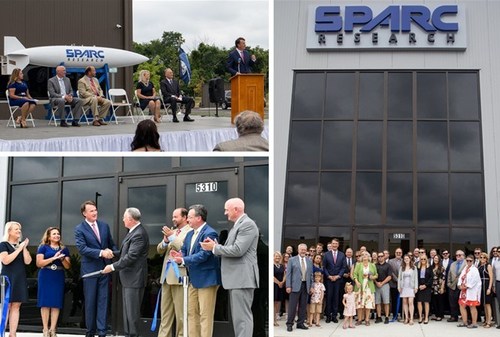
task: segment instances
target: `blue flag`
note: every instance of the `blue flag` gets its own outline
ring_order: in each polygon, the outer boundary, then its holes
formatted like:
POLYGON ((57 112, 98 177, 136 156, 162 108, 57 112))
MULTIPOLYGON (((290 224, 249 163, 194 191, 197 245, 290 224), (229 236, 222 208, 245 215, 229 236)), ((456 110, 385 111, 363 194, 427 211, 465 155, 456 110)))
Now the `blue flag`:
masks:
POLYGON ((182 48, 179 48, 179 49, 180 71, 181 69, 180 77, 184 82, 185 84, 189 84, 191 76, 191 70, 189 61, 187 55, 182 48))

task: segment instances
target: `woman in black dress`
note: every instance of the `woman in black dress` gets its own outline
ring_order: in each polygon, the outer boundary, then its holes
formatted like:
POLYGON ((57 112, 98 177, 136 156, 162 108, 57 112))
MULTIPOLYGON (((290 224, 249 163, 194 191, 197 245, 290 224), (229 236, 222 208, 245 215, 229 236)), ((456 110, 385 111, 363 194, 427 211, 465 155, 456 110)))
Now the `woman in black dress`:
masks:
POLYGON ((281 304, 285 297, 285 267, 281 264, 282 260, 282 254, 277 250, 274 254, 274 314, 274 326, 279 326, 277 320, 279 313, 281 304))
POLYGON ((421 255, 417 270, 418 272, 418 290, 416 294, 417 307, 419 315, 419 323, 428 324, 429 311, 430 307, 432 285, 433 279, 433 272, 431 268, 426 255, 421 255), (425 315, 423 316, 422 310, 425 309, 425 315))
POLYGON ((139 76, 139 81, 136 88, 136 92, 139 102, 141 110, 148 108, 150 112, 154 117, 154 122, 160 123, 160 116, 161 118, 160 109, 160 99, 156 96, 156 92, 153 84, 150 80, 150 72, 147 70, 141 70, 139 76))
POLYGON ((3 240, 0 244, 0 260, 2 264, 2 268, 1 275, 9 277, 10 289, 10 299, 8 315, 9 327, 9 337, 16 337, 17 326, 18 328, 20 306, 22 302, 27 302, 28 297, 27 290, 27 282, 25 265, 31 264, 32 259, 27 249, 29 242, 28 238, 21 242, 21 225, 17 222, 7 222, 5 226, 3 240))
POLYGON ((488 254, 483 251, 480 255, 480 264, 478 267, 479 274, 482 282, 481 297, 481 304, 483 305, 485 314, 485 321, 483 327, 487 328, 491 327, 492 312, 493 294, 492 288, 493 284, 493 269, 488 259, 488 254))
POLYGON ((438 255, 433 256, 433 266, 432 264, 433 278, 432 288, 431 305, 433 309, 430 310, 435 313, 436 318, 434 319, 437 321, 441 321, 444 316, 444 304, 446 299, 444 294, 446 285, 445 284, 445 270, 442 265, 441 257, 438 255))

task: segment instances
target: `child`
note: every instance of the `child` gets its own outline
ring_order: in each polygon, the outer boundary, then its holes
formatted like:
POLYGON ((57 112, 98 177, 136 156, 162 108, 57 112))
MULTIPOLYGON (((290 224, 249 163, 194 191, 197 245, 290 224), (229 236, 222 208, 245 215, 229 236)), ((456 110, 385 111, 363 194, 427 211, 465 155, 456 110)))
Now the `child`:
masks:
POLYGON ((343 329, 347 329, 347 327, 351 328, 355 328, 353 325, 353 317, 356 313, 355 304, 355 295, 353 292, 353 287, 352 283, 348 282, 347 282, 345 286, 345 294, 343 295, 343 299, 344 311, 343 313, 345 318, 344 321, 343 325, 343 329))
POLYGON ((313 321, 313 317, 317 327, 322 326, 319 324, 320 316, 322 309, 322 304, 324 296, 325 288, 323 281, 323 276, 321 272, 314 272, 314 282, 312 286, 313 290, 310 301, 309 309, 310 309, 309 325, 311 328, 313 321))

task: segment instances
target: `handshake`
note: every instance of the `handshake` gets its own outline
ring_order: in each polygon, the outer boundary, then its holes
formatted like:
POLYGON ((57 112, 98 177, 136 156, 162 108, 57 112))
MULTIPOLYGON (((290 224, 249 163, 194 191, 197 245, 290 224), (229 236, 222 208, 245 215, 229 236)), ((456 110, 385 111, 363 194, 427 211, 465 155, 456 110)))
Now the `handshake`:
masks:
POLYGON ((113 251, 108 248, 105 248, 107 249, 102 250, 101 257, 105 258, 106 259, 112 259, 114 256, 113 251))

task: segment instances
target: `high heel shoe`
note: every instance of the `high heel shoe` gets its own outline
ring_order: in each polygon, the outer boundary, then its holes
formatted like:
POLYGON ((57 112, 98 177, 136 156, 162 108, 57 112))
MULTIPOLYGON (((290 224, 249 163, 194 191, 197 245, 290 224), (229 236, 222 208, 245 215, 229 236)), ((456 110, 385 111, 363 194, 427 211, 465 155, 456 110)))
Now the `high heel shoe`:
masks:
POLYGON ((27 128, 27 124, 25 120, 23 121, 22 119, 20 122, 20 128, 27 128))
POLYGON ((153 119, 155 123, 159 124, 160 122, 161 124, 161 120, 160 117, 154 117, 153 119))
POLYGON ((20 124, 21 122, 21 116, 18 116, 15 121, 16 124, 20 124))

